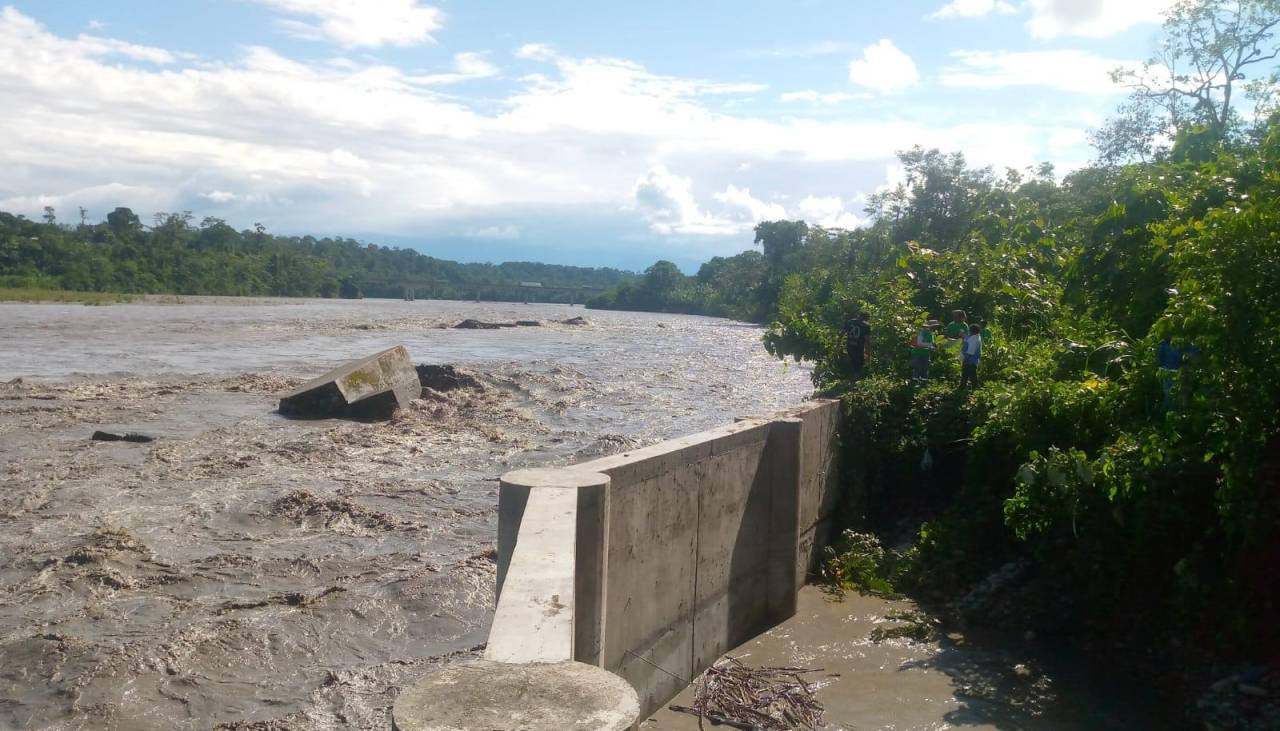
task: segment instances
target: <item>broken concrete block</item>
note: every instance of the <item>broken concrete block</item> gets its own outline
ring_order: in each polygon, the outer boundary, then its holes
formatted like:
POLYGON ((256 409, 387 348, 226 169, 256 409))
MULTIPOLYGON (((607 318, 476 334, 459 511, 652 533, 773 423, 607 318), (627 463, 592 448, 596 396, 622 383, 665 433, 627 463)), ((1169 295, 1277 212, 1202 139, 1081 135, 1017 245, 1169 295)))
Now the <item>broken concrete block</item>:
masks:
POLYGON ((385 419, 390 417, 396 409, 407 406, 422 393, 418 375, 404 346, 397 346, 375 355, 343 365, 281 397, 279 412, 289 416, 308 418, 337 417, 359 419, 385 419))

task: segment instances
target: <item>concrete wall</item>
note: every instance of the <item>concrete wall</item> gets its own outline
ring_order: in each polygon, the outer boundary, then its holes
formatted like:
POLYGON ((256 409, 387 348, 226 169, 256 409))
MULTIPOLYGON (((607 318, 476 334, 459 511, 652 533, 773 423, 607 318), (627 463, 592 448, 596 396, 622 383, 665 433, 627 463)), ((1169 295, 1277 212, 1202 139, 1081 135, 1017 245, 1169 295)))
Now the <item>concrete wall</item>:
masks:
POLYGON ((499 599, 487 657, 515 662, 531 651, 538 661, 551 662, 557 652, 621 675, 638 693, 642 716, 665 703, 722 654, 793 614, 796 595, 827 537, 829 518, 838 498, 838 402, 813 402, 768 418, 746 419, 728 426, 560 470, 521 471, 504 477, 500 495, 499 560, 499 599), (540 497, 541 492, 574 489, 578 497, 540 497), (566 561, 573 566, 572 582, 564 576, 566 561), (523 643, 534 650, 511 649, 523 643))

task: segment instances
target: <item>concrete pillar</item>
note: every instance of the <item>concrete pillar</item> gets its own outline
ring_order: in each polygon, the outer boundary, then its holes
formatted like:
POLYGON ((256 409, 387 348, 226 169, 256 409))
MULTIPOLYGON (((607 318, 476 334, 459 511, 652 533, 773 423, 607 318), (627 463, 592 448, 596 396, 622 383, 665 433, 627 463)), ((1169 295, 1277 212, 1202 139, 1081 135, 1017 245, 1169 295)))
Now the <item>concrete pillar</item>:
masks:
POLYGON ((515 661, 572 659, 599 665, 603 600, 609 476, 583 470, 538 468, 513 471, 501 477, 499 505, 497 609, 486 655, 488 659, 515 661), (563 640, 565 631, 570 635, 570 651, 562 657, 542 657, 563 640), (529 627, 545 627, 549 636, 532 643, 529 627))
POLYGON ((795 615, 798 584, 796 577, 797 563, 796 554, 800 528, 801 447, 804 422, 802 418, 789 417, 771 421, 766 448, 765 460, 770 471, 771 497, 767 584, 769 612, 774 623, 795 615))
POLYGON ((393 726, 396 731, 490 731, 494 729, 519 729, 531 731, 560 731, 564 729, 587 731, 621 731, 632 728, 638 719, 639 707, 636 693, 624 680, 600 668, 576 662, 528 664, 509 664, 482 660, 447 667, 402 692, 393 706, 393 726))

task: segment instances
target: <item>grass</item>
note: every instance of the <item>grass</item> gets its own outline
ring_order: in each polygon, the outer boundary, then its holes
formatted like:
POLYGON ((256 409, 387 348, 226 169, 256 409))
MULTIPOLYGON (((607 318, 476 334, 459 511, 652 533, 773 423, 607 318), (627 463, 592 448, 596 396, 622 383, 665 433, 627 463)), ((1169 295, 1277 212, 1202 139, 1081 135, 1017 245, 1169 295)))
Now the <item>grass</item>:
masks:
POLYGON ((51 303, 82 303, 86 305, 105 305, 130 302, 134 299, 133 295, 105 292, 85 292, 54 289, 30 288, 10 288, 0 287, 0 302, 51 303))

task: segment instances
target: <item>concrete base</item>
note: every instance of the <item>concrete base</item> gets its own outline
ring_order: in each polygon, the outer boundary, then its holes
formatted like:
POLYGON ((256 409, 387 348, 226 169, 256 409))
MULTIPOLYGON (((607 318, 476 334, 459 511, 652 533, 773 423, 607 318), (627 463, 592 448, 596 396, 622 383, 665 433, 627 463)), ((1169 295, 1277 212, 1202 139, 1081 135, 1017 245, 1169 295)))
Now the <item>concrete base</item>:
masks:
POLYGON ((421 386, 418 375, 404 346, 397 346, 372 356, 348 363, 309 382, 282 397, 279 404, 280 413, 290 416, 304 418, 340 417, 358 419, 388 419, 397 408, 407 407, 409 402, 421 396, 421 386))
POLYGON ((639 706, 635 691, 622 679, 602 669, 575 662, 540 664, 509 664, 481 660, 449 667, 427 678, 402 692, 393 707, 393 724, 395 731, 491 731, 495 729, 517 729, 531 731, 577 729, 584 731, 620 731, 631 728, 638 718, 639 706))

